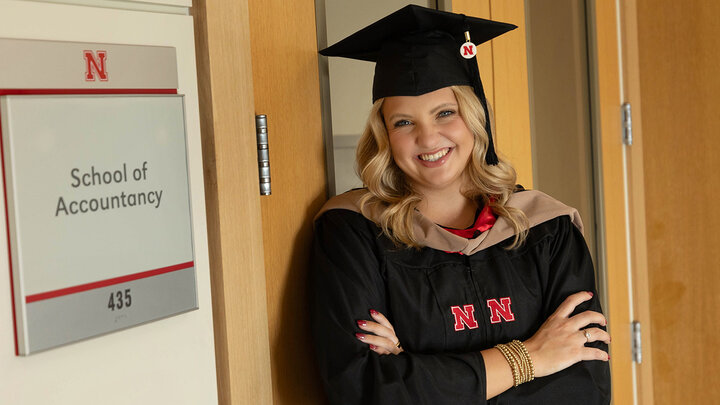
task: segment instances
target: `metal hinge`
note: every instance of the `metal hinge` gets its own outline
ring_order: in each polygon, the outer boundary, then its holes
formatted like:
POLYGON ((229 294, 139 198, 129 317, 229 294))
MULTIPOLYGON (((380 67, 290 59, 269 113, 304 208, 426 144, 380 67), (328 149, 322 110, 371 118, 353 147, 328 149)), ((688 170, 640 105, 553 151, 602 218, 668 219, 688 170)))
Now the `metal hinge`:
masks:
POLYGON ((260 195, 271 195, 271 189, 270 167, 269 156, 269 151, 267 123, 267 116, 263 114, 255 117, 256 126, 257 148, 259 175, 259 179, 260 195))
POLYGON ((627 102, 622 105, 622 120, 623 142, 624 144, 630 146, 633 144, 632 121, 632 112, 630 103, 627 102))
POLYGON ((640 364, 642 363, 642 350, 641 329, 641 325, 639 321, 633 321, 632 324, 632 332, 631 330, 632 341, 631 345, 632 349, 632 359, 635 363, 640 364))

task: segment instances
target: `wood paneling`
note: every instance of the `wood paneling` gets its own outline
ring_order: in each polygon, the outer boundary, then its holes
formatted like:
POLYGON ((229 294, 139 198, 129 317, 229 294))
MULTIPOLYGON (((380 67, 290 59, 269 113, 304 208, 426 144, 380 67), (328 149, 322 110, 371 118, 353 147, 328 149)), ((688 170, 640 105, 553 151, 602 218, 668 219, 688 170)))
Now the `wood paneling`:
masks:
POLYGON ((269 146, 272 183, 272 195, 261 198, 267 291, 269 331, 274 404, 316 404, 322 402, 323 395, 315 365, 309 326, 307 276, 313 217, 326 200, 326 181, 324 149, 322 135, 314 1, 250 0, 250 12, 255 113, 268 115, 269 146))
POLYGON ((633 404, 633 380, 630 341, 630 311, 628 273, 628 242, 626 236, 627 222, 626 224, 623 151, 621 128, 621 90, 618 39, 618 26, 615 2, 598 2, 593 3, 595 22, 592 36, 596 76, 595 96, 593 100, 596 104, 594 111, 597 115, 595 120, 596 140, 599 151, 600 187, 602 191, 598 204, 603 228, 599 241, 604 248, 603 262, 606 269, 608 300, 609 304, 606 311, 609 322, 608 327, 612 340, 610 347, 613 391, 613 400, 615 404, 633 404))
POLYGON ((255 135, 253 91, 248 8, 245 1, 225 0, 214 1, 194 0, 193 5, 195 24, 199 91, 210 259, 219 399, 221 404, 271 404, 272 398, 264 261, 262 238, 255 135))
POLYGON ((720 77, 717 72, 720 61, 720 27, 717 18, 720 14, 720 3, 712 1, 637 0, 637 18, 643 136, 648 262, 652 324, 654 395, 657 404, 700 403, 720 403, 720 384, 719 339, 720 295, 715 291, 720 283, 720 258, 717 247, 720 243, 720 211, 716 208, 720 197, 720 162, 718 158, 720 125, 720 77))
POLYGON ((496 128, 495 133, 497 148, 500 154, 512 163, 518 174, 518 182, 528 188, 533 188, 532 156, 528 83, 524 1, 520 0, 452 0, 453 12, 515 24, 518 28, 478 47, 478 60, 480 72, 487 98, 493 108, 496 128))

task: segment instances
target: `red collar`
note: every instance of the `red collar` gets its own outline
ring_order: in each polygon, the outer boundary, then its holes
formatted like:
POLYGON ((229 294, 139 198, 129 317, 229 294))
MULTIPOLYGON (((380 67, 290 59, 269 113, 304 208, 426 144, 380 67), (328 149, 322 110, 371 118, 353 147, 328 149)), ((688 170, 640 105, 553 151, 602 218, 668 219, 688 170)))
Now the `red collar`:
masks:
POLYGON ((443 227, 443 228, 452 233, 465 238, 470 239, 489 229, 495 224, 496 218, 489 206, 490 205, 485 205, 477 217, 474 224, 470 227, 465 229, 458 229, 443 227))

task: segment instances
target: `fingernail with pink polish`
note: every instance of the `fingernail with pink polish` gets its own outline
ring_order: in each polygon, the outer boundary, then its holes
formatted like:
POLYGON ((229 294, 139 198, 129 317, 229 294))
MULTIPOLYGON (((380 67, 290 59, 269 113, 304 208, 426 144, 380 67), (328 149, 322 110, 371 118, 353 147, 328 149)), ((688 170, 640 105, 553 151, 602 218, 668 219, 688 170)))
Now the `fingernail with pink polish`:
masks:
POLYGON ((378 312, 376 310, 372 309, 370 310, 370 314, 374 316, 378 315, 378 312))
POLYGON ((374 345, 370 344, 369 347, 371 350, 375 350, 377 347, 374 345))
POLYGON ((588 295, 589 293, 590 297, 593 297, 594 295, 594 293, 589 291, 588 290, 588 295))
POLYGON ((360 333, 356 333, 355 335, 357 339, 362 340, 366 339, 365 338, 365 335, 360 333))
POLYGON ((365 327, 367 324, 368 323, 364 320, 358 320, 357 323, 359 327, 365 327))

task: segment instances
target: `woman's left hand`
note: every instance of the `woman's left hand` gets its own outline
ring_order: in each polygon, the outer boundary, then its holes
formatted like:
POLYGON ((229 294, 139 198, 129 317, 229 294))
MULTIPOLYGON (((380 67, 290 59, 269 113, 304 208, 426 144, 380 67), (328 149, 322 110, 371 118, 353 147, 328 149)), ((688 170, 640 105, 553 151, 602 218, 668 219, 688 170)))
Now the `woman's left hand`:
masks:
POLYGON ((383 314, 371 309, 370 314, 374 321, 364 320, 358 320, 357 324, 359 328, 370 333, 356 333, 356 338, 369 345, 370 350, 382 355, 389 354, 393 354, 397 355, 403 351, 392 325, 383 314))

